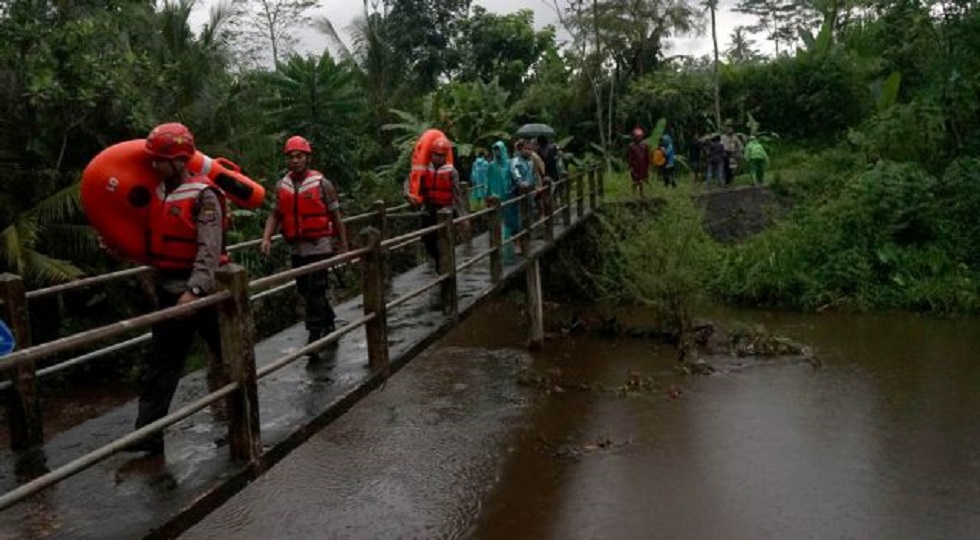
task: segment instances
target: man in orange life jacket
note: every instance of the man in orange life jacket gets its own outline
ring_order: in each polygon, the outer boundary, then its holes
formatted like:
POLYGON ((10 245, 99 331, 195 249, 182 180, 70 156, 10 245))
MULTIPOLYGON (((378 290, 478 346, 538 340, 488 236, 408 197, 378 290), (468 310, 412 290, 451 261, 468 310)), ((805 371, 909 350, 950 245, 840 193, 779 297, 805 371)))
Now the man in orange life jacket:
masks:
MULTIPOLYGON (((277 203, 265 226, 261 247, 262 253, 269 255, 271 248, 271 239, 280 225, 286 242, 290 244, 292 251, 291 263, 294 268, 324 260, 332 256, 335 250, 341 253, 348 251, 347 237, 335 188, 320 172, 310 169, 311 144, 301 136, 294 136, 286 141, 283 152, 286 156, 288 173, 277 185, 277 203), (336 244, 331 242, 331 238, 336 238, 336 244)), ((335 315, 328 299, 328 274, 327 269, 298 277, 296 281, 298 291, 305 301, 305 321, 308 332, 308 343, 315 341, 335 330, 335 315)), ((319 360, 319 354, 310 353, 310 360, 319 360)))
MULTIPOLYGON (((438 224, 438 211, 445 208, 452 208, 455 217, 466 214, 466 203, 459 181, 459 172, 451 165, 446 163, 446 156, 451 150, 451 142, 446 138, 442 137, 433 141, 430 153, 430 165, 420 180, 419 191, 419 197, 422 205, 421 228, 426 228, 438 224)), ((421 238, 429 255, 434 259, 436 271, 441 273, 440 262, 440 255, 438 237, 436 233, 428 233, 421 238)), ((464 226, 464 235, 467 231, 468 221, 464 226)))
MULTIPOLYGON (((157 126, 148 136, 145 143, 145 151, 160 184, 152 201, 149 228, 150 265, 156 270, 156 293, 159 307, 163 308, 186 303, 215 292, 215 273, 222 261, 225 224, 224 195, 206 176, 191 176, 186 167, 196 151, 193 135, 183 124, 167 123, 157 126)), ((151 351, 141 377, 142 388, 136 425, 137 429, 166 416, 181 377, 194 334, 198 331, 214 355, 220 356, 220 335, 216 308, 210 306, 187 317, 166 320, 153 326, 151 351)), ((127 451, 163 453, 163 433, 128 446, 127 451)))

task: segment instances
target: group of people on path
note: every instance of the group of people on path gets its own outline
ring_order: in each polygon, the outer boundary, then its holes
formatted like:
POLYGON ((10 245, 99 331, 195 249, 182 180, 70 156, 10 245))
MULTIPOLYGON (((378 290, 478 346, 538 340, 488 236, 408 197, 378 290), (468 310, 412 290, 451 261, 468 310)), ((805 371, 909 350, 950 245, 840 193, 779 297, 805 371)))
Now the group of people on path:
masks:
MULTIPOLYGON (((160 186, 151 205, 151 217, 149 225, 150 265, 156 272, 156 296, 159 309, 184 304, 217 292, 216 271, 227 259, 224 240, 229 221, 225 193, 205 176, 191 173, 187 165, 196 152, 194 135, 181 123, 164 123, 153 129, 145 140, 144 151, 160 186)), ((349 249, 337 189, 322 173, 312 168, 314 150, 309 141, 298 135, 290 137, 282 146, 287 172, 276 184, 273 209, 265 224, 260 247, 262 253, 270 256, 273 236, 280 230, 291 251, 291 266, 295 268, 317 263, 349 249)), ((194 336, 199 333, 213 356, 222 355, 217 309, 212 306, 198 310, 191 316, 168 319, 153 326, 150 352, 143 365, 136 428, 144 427, 167 415, 184 369, 194 336)), ((480 151, 472 177, 477 204, 490 195, 503 202, 541 186, 549 186, 564 174, 560 150, 545 138, 517 141, 515 157, 509 157, 506 143, 498 140, 489 151, 480 151)), ((432 144, 430 163, 419 182, 419 192, 409 199, 421 210, 421 228, 436 224, 439 210, 452 207, 455 217, 468 213, 468 203, 460 183, 459 172, 446 162, 453 144, 443 137, 432 144)), ((298 277, 295 284, 304 302, 308 345, 321 340, 336 329, 336 316, 330 304, 326 269, 298 277)), ((164 450, 164 438, 161 432, 129 445, 125 450, 159 456, 164 450)), ((510 236, 520 229, 520 214, 516 204, 504 211, 504 234, 510 236)), ((439 269, 439 245, 435 234, 426 234, 422 239, 427 251, 439 269)), ((550 192, 544 190, 536 200, 538 212, 550 212, 550 192)), ((319 352, 309 354, 311 362, 323 360, 319 352)))
MULTIPOLYGON (((765 172, 769 164, 769 157, 760 140, 754 136, 747 137, 747 143, 743 145, 741 136, 735 132, 732 122, 727 122, 722 133, 717 133, 704 140, 695 134, 688 146, 687 165, 693 174, 695 183, 703 182, 709 187, 719 187, 731 184, 740 168, 744 165, 751 177, 754 184, 760 185, 764 183, 765 172)), ((643 190, 651 175, 651 169, 656 169, 665 187, 676 187, 677 162, 673 139, 667 132, 662 135, 657 146, 653 150, 644 138, 643 128, 636 127, 632 133, 632 139, 627 150, 627 158, 634 195, 644 196, 643 190)))

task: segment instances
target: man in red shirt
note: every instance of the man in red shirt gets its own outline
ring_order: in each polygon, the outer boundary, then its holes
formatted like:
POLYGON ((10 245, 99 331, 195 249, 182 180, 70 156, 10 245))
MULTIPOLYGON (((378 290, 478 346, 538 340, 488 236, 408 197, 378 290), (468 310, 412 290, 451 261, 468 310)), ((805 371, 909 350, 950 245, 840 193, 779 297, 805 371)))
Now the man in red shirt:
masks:
POLYGON ((644 196, 643 191, 644 184, 648 181, 650 164, 650 149, 647 143, 643 140, 644 134, 642 129, 638 127, 632 131, 632 140, 629 146, 627 159, 630 170, 632 182, 632 192, 642 197, 644 196))

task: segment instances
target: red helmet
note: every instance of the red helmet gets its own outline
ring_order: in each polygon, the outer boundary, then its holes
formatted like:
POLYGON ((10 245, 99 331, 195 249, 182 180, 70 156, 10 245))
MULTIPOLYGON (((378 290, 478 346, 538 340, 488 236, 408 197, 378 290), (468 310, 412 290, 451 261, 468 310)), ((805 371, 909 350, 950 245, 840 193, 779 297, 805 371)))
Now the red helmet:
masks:
POLYGON ((304 138, 298 135, 289 138, 286 142, 283 149, 283 154, 288 154, 295 151, 303 152, 308 154, 312 154, 312 148, 309 142, 304 138))
POLYGON ((431 148, 431 153, 446 155, 450 151, 451 147, 451 143, 448 139, 444 137, 440 137, 433 142, 431 148))
POLYGON ((144 150, 148 154, 158 158, 169 159, 184 158, 191 159, 196 153, 195 144, 193 135, 187 127, 180 123, 165 123, 154 128, 146 138, 144 150))

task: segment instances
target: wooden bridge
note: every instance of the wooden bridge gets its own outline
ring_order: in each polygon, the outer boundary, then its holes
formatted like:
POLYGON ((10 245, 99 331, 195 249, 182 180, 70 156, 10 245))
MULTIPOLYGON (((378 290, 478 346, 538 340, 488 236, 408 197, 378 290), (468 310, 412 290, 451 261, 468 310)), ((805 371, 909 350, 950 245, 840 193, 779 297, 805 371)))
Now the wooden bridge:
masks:
MULTIPOLYGON (((361 226, 356 249, 321 262, 252 280, 243 267, 233 263, 219 270, 220 291, 205 298, 36 345, 30 345, 29 301, 144 273, 145 266, 27 292, 19 276, 0 275, 1 316, 13 326, 20 348, 0 360, 0 369, 9 379, 2 384, 11 439, 0 470, 0 538, 168 538, 178 535, 348 409, 494 293, 523 275, 527 289, 530 347, 541 346, 543 334, 539 259, 592 215, 603 197, 603 174, 595 169, 577 172, 553 186, 554 211, 534 221, 534 191, 501 203, 490 198, 487 208, 456 219, 444 210, 437 225, 394 237, 388 233, 394 220, 407 216, 405 205, 388 208, 380 200, 369 213, 345 218, 349 229, 361 226), (39 369, 47 359, 141 330, 166 319, 184 316, 207 306, 217 306, 221 325, 222 357, 213 360, 208 369, 184 377, 168 416, 133 432, 136 400, 45 439, 37 389, 45 376, 92 362, 109 353, 149 341, 149 333, 39 369), (340 325, 334 332, 307 346, 302 323, 257 342, 253 312, 291 286, 295 277, 353 263, 360 266, 362 294, 335 307, 340 325), (393 276, 388 267, 394 251, 416 246, 425 233, 437 233, 441 248, 440 275, 424 264, 393 276), (166 461, 147 468, 131 455, 119 453, 126 445, 166 429, 166 461), (513 204, 520 208, 523 229, 506 241, 501 234, 503 209, 513 204), (335 361, 323 364, 301 362, 307 353, 336 343, 335 361), (479 222, 487 231, 468 239, 458 239, 457 224, 479 222), (523 254, 509 261, 504 255, 509 243, 521 245, 523 254)), ((230 247, 232 253, 258 246, 258 239, 230 247)))

